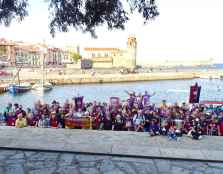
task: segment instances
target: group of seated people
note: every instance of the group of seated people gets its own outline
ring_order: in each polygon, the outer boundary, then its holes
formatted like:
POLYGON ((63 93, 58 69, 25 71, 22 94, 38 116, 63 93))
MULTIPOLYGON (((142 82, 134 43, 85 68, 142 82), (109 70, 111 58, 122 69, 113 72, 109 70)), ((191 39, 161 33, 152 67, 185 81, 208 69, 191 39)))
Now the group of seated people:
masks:
POLYGON ((108 103, 95 102, 84 103, 83 98, 78 96, 70 101, 68 99, 62 106, 59 102, 54 101, 50 104, 42 103, 39 101, 35 103, 33 108, 24 109, 22 105, 9 103, 5 108, 3 113, 0 113, 0 125, 10 126, 14 126, 18 128, 22 128, 27 126, 45 128, 87 128, 101 130, 132 131, 143 132, 148 132, 150 136, 162 135, 166 135, 171 139, 176 139, 183 134, 190 136, 194 139, 200 139, 204 135, 223 136, 223 110, 220 106, 215 108, 213 107, 201 104, 188 104, 184 103, 180 104, 167 104, 165 100, 162 101, 160 105, 151 104, 149 100, 152 95, 149 95, 146 91, 144 95, 140 94, 136 95, 134 92, 129 94, 127 100, 121 102, 118 97, 112 97, 108 103), (74 122, 71 123, 72 119, 74 122))

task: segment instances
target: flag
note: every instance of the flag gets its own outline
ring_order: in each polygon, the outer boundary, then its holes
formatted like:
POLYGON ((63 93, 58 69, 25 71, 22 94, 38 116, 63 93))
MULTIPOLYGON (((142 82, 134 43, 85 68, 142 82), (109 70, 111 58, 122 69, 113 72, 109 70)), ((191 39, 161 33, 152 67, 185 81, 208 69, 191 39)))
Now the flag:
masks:
POLYGON ((85 97, 82 96, 80 97, 76 97, 74 98, 75 102, 76 110, 77 112, 80 108, 82 112, 83 106, 83 98, 85 97))
POLYGON ((197 82, 196 84, 190 87, 190 92, 189 103, 199 103, 200 94, 201 88, 201 86, 198 86, 197 82))

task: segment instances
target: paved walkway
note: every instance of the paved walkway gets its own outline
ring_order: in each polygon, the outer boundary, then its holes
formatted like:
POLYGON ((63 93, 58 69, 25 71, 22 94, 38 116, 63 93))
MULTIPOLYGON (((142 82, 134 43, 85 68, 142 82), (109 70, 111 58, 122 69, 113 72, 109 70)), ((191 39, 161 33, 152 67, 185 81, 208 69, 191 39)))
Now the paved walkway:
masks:
POLYGON ((204 160, 219 162, 223 162, 223 137, 204 137, 204 139, 199 141, 193 140, 188 137, 182 137, 179 142, 174 141, 170 141, 165 137, 157 136, 159 137, 149 137, 147 133, 127 132, 101 131, 84 130, 58 129, 51 129, 29 128, 18 129, 14 128, 0 127, 0 147, 37 150, 47 150, 70 152, 81 152, 108 155, 115 156, 113 155, 130 156, 128 157, 135 156, 149 158, 164 158, 198 160, 204 160))
POLYGON ((26 151, 4 150, 0 150, 0 173, 3 174, 223 174, 223 167, 222 163, 198 162, 170 160, 149 159, 127 158, 113 157, 109 156, 81 155, 69 153, 54 153, 40 152, 26 151))

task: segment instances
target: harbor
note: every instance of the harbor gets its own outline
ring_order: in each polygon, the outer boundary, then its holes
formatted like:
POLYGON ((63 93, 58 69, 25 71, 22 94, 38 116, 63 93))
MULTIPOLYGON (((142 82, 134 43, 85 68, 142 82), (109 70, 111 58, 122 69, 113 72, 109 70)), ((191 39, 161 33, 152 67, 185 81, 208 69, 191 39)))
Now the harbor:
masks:
POLYGON ((223 15, 223 1, 199 0, 195 1, 181 0, 166 1, 150 0, 118 0, 114 1, 102 0, 47 0, 43 1, 25 0, 12 1, 6 0, 0 0, 0 140, 0 174, 223 174, 223 53, 222 49, 223 29, 221 22, 223 15))

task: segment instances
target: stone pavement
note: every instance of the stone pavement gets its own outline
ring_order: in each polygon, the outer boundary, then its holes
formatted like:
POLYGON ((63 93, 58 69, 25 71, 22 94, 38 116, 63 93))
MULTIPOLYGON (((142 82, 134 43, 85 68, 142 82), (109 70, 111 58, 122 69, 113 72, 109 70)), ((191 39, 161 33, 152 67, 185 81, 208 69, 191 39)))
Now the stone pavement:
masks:
POLYGON ((0 150, 0 173, 3 174, 223 174, 223 163, 198 162, 170 160, 150 159, 127 158, 106 156, 88 155, 84 155, 68 153, 54 153, 44 152, 9 150, 0 150))
POLYGON ((211 161, 216 162, 223 162, 223 137, 204 137, 204 139, 199 141, 193 140, 188 137, 183 137, 178 141, 170 141, 165 137, 157 136, 159 137, 149 137, 148 133, 130 132, 101 131, 65 129, 52 129, 30 128, 19 129, 6 127, 0 127, 0 149, 7 148, 28 150, 64 151, 62 152, 80 152, 116 156, 120 156, 152 158, 182 159, 211 161))

